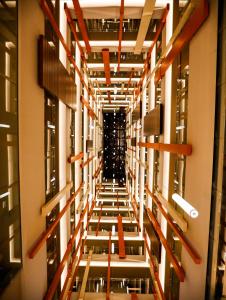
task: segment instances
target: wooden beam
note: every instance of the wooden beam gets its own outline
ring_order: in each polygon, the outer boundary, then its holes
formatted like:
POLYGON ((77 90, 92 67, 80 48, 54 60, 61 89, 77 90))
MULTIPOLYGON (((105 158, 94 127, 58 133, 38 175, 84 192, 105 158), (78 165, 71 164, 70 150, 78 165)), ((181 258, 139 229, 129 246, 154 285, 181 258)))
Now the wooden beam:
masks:
POLYGON ((60 191, 50 200, 41 207, 41 215, 44 217, 46 217, 48 213, 50 213, 54 207, 58 204, 62 197, 68 193, 66 192, 69 192, 73 186, 73 182, 72 181, 68 183, 67 184, 61 191, 60 191))
POLYGON ((67 5, 67 3, 64 3, 64 8, 67 19, 67 21, 68 23, 74 38, 77 44, 80 51, 81 57, 84 62, 86 62, 85 59, 85 55, 81 45, 79 41, 78 34, 77 34, 73 19, 72 18, 70 10, 67 5))
POLYGON ((78 300, 84 300, 85 295, 85 291, 88 278, 89 270, 90 270, 90 266, 93 250, 90 250, 88 256, 88 258, 85 270, 83 277, 83 279, 79 295, 78 300))
POLYGON ((124 10, 124 0, 121 0, 120 11, 120 15, 119 32, 119 38, 118 55, 118 65, 117 70, 119 73, 120 69, 120 65, 121 51, 121 44, 122 40, 123 26, 124 10))
POLYGON ((157 197, 152 194, 147 185, 146 186, 146 190, 147 192, 155 203, 166 220, 168 224, 179 239, 181 243, 184 247, 192 259, 196 264, 200 264, 201 262, 201 258, 197 252, 190 243, 184 235, 183 232, 181 232, 175 223, 174 223, 172 218, 170 217, 162 206, 161 202, 159 201, 157 197))
POLYGON ((103 49, 102 50, 102 54, 104 66, 105 75, 106 79, 106 84, 109 85, 111 84, 110 73, 110 60, 109 49, 105 49, 107 48, 103 49))
POLYGON ((82 35, 82 37, 85 43, 86 47, 87 54, 91 52, 91 47, 89 43, 89 40, 86 25, 83 16, 82 10, 79 3, 79 0, 71 0, 73 1, 74 9, 76 16, 77 16, 78 26, 82 35))
POLYGON ((136 180, 136 176, 135 175, 129 167, 128 169, 129 173, 131 177, 135 180, 136 180))
POLYGON ((123 231, 122 216, 120 215, 119 214, 117 218, 118 220, 118 238, 119 254, 119 258, 126 258, 125 249, 124 233, 123 231))
POLYGON ((150 143, 138 142, 137 146, 138 145, 140 147, 151 148, 158 151, 164 151, 169 152, 173 154, 183 155, 188 156, 192 154, 192 146, 189 144, 173 144, 155 143, 150 143))
POLYGON ((170 261, 171 261, 172 264, 177 276, 180 281, 180 282, 184 282, 185 276, 185 272, 183 268, 179 263, 169 245, 163 233, 162 232, 161 228, 155 217, 149 208, 146 209, 146 210, 153 227, 158 235, 158 236, 161 241, 161 242, 165 249, 170 261))
POLYGON ((94 155, 89 158, 84 162, 80 164, 80 168, 83 168, 91 162, 95 157, 95 155, 94 155))
POLYGON ((68 159, 68 163, 73 163, 78 160, 79 160, 84 157, 84 153, 82 152, 78 153, 80 154, 75 155, 71 155, 68 159))
POLYGON ((101 218, 102 214, 102 209, 103 205, 101 203, 101 209, 100 209, 98 221, 96 231, 96 236, 98 236, 100 223, 101 218))
POLYGON ((65 213, 71 205, 73 201, 74 201, 76 197, 80 192, 84 184, 85 183, 81 182, 79 187, 73 195, 67 200, 66 204, 63 208, 58 214, 56 218, 46 230, 42 232, 42 233, 35 243, 29 251, 28 254, 29 258, 34 258, 35 256, 44 244, 46 241, 52 234, 56 228, 56 227, 65 213))
POLYGON ((199 0, 201 1, 196 1, 199 4, 195 8, 191 16, 183 27, 173 44, 173 45, 166 57, 165 57, 161 60, 161 64, 159 67, 156 71, 155 76, 155 81, 156 83, 164 76, 166 71, 173 62, 177 56, 182 50, 185 46, 192 38, 201 26, 208 16, 209 14, 209 1, 207 0, 199 0))
POLYGON ((89 116, 94 120, 97 120, 98 119, 95 113, 89 104, 90 103, 86 100, 85 99, 83 95, 81 95, 80 98, 80 100, 84 107, 85 106, 87 108, 89 116))
POLYGON ((149 260, 150 266, 150 271, 154 286, 155 290, 156 294, 157 292, 158 298, 156 299, 161 300, 166 300, 161 283, 159 279, 159 276, 158 271, 155 264, 153 257, 151 253, 151 251, 148 244, 146 235, 144 232, 144 238, 146 249, 149 255, 150 261, 149 260))
POLYGON ((86 205, 81 215, 78 223, 76 227, 72 236, 68 242, 67 247, 67 248, 61 261, 57 268, 52 281, 49 287, 45 297, 44 300, 49 300, 53 299, 55 293, 61 277, 61 275, 66 265, 72 250, 78 233, 85 215, 88 208, 89 202, 87 201, 86 205))

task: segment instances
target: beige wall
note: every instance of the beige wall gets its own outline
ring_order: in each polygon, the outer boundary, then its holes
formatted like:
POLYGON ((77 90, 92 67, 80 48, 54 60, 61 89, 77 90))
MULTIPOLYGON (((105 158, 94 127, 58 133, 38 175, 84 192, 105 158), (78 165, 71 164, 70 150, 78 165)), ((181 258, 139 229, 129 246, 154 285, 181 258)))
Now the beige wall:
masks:
POLYGON ((45 245, 33 260, 29 259, 27 255, 28 251, 38 237, 45 228, 45 219, 40 216, 40 208, 45 199, 45 191, 44 148, 44 94, 42 89, 37 85, 37 39, 39 35, 44 33, 44 20, 42 12, 37 1, 24 0, 18 1, 19 5, 19 93, 18 97, 19 107, 19 144, 20 184, 22 242, 23 265, 22 270, 18 273, 0 299, 9 300, 15 299, 20 300, 38 300, 42 299, 46 290, 47 277, 46 270, 46 250, 45 245))
POLYGON ((214 133, 215 101, 216 77, 217 27, 217 1, 211 1, 210 13, 209 17, 195 36, 190 43, 189 63, 190 67, 188 102, 188 143, 192 144, 193 148, 193 152, 191 156, 187 158, 186 167, 185 198, 199 211, 199 215, 197 219, 193 219, 189 218, 189 228, 187 235, 189 239, 202 257, 202 265, 195 265, 185 250, 182 250, 182 261, 186 274, 185 282, 181 284, 180 291, 180 300, 200 300, 205 299, 205 288, 208 250, 209 230, 210 209, 211 197, 212 175, 214 133))

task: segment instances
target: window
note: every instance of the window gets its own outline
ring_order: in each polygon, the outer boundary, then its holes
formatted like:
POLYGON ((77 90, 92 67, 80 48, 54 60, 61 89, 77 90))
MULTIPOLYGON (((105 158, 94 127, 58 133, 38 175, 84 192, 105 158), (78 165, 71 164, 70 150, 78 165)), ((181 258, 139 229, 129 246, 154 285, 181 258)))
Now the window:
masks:
POLYGON ((19 177, 18 148, 18 101, 17 97, 18 79, 17 67, 18 61, 17 54, 18 56, 17 41, 18 36, 17 27, 17 20, 18 16, 17 9, 17 1, 13 1, 14 5, 7 6, 7 2, 3 1, 4 5, 0 4, 1 13, 0 34, 0 154, 1 158, 0 179, 0 217, 1 221, 0 232, 0 294, 20 268, 22 263, 21 257, 21 240, 20 217, 19 177))

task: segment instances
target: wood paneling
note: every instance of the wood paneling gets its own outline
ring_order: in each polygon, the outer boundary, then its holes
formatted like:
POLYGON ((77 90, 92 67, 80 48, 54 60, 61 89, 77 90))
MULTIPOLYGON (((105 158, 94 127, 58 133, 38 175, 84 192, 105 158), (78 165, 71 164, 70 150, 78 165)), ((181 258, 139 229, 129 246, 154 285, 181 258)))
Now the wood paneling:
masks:
POLYGON ((76 98, 76 86, 73 79, 60 61, 57 55, 56 49, 50 45, 44 36, 40 35, 38 42, 38 82, 41 87, 45 89, 53 95, 62 100, 65 104, 75 110, 76 98))

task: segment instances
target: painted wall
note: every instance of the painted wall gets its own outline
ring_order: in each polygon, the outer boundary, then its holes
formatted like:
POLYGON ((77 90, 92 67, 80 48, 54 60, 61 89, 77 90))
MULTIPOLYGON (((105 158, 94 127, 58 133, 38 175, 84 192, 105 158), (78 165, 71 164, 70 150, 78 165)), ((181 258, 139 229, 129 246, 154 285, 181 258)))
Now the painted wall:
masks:
POLYGON ((185 197, 199 212, 199 217, 196 219, 189 218, 189 229, 186 235, 197 250, 201 256, 203 261, 201 265, 195 265, 184 249, 182 251, 182 264, 186 272, 186 277, 185 282, 181 284, 180 293, 180 299, 185 300, 201 300, 205 298, 205 287, 208 249, 209 229, 210 207, 211 200, 213 153, 214 131, 215 100, 216 78, 217 33, 217 1, 211 1, 210 14, 208 18, 190 43, 189 52, 190 75, 189 78, 188 103, 188 143, 192 144, 193 148, 193 152, 191 156, 187 158, 186 165, 185 197))
POLYGON ((24 0, 19 2, 19 139, 20 181, 21 215, 22 239, 23 267, 21 271, 15 278, 2 296, 4 300, 8 299, 27 300, 29 299, 38 300, 42 299, 46 290, 47 279, 46 260, 46 250, 45 246, 40 250, 34 259, 29 259, 27 255, 28 251, 42 231, 45 229, 45 218, 40 217, 40 208, 45 200, 44 139, 44 95, 43 91, 37 84, 37 41, 39 34, 44 34, 44 19, 41 10, 37 1, 24 0))

